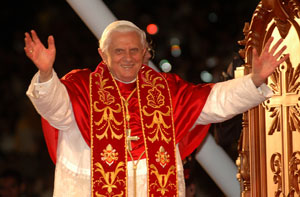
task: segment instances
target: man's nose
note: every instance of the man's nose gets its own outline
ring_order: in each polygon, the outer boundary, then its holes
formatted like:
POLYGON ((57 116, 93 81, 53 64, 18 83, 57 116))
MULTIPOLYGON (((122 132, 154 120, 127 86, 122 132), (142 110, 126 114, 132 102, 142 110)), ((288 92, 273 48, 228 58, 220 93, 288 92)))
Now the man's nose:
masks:
POLYGON ((132 60, 132 53, 131 55, 130 51, 126 51, 125 56, 125 60, 130 61, 132 60))

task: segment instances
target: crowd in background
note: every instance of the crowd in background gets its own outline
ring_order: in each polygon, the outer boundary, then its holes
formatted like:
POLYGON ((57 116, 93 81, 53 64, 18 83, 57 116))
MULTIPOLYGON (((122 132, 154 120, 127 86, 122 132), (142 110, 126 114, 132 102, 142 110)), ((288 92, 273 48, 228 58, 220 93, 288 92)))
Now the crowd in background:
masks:
MULTIPOLYGON (((1 63, 0 82, 0 89, 1 93, 0 104, 0 193, 9 182, 7 177, 15 177, 16 183, 12 186, 18 186, 19 191, 26 196, 51 196, 53 184, 54 165, 51 161, 44 141, 40 123, 40 118, 27 98, 25 93, 32 77, 36 72, 36 68, 26 57, 24 51, 24 32, 35 29, 43 42, 46 43, 47 35, 54 34, 57 51, 57 55, 54 67, 60 78, 72 69, 88 67, 92 69, 101 61, 97 51, 98 43, 94 36, 71 8, 66 1, 52 0, 39 1, 35 0, 27 1, 7 1, 1 2, 1 13, 0 59, 1 63)), ((250 22, 253 12, 259 1, 242 1, 234 0, 230 1, 216 0, 207 1, 161 0, 146 1, 130 0, 106 0, 105 3, 117 18, 129 20, 145 30, 147 25, 151 23, 157 24, 159 29, 157 34, 150 36, 154 43, 155 57, 152 61, 157 66, 162 59, 168 59, 172 66, 172 71, 188 81, 198 83, 203 82, 200 77, 201 71, 206 70, 211 73, 213 77, 212 82, 223 80, 222 75, 232 63, 240 47, 236 42, 243 39, 243 28, 245 22, 250 22), (170 38, 177 38, 180 42, 181 54, 178 58, 172 56, 170 50, 170 38)), ((197 163, 192 160, 187 165, 186 176, 188 185, 192 179, 197 185, 198 196, 222 196, 222 194, 197 163), (197 175, 192 177, 188 174, 197 175)), ((239 134, 235 132, 233 136, 222 142, 222 136, 217 139, 218 143, 223 146, 235 161, 237 139, 239 134)), ((217 128, 221 126, 213 126, 212 131, 216 137, 220 135, 217 128)), ((240 118, 235 119, 239 122, 240 118)))

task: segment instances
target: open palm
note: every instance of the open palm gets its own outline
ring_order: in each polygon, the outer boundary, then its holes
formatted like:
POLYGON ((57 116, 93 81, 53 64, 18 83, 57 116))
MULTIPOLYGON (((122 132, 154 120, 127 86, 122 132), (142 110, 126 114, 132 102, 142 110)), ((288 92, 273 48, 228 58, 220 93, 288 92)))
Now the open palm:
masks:
POLYGON ((30 34, 26 32, 25 35, 25 47, 24 49, 26 54, 33 62, 40 71, 42 73, 48 73, 52 72, 53 65, 55 60, 56 50, 53 36, 49 36, 48 39, 48 48, 47 48, 42 44, 35 31, 33 29, 31 32, 31 37, 30 34))
POLYGON ((258 87, 263 83, 265 82, 267 78, 271 75, 278 66, 285 61, 286 61, 289 56, 289 54, 285 55, 281 58, 280 58, 287 47, 283 46, 275 55, 275 53, 280 45, 283 41, 283 39, 279 39, 271 49, 270 48, 272 42, 274 38, 272 36, 267 42, 259 57, 256 49, 253 49, 252 68, 252 79, 255 85, 258 87))

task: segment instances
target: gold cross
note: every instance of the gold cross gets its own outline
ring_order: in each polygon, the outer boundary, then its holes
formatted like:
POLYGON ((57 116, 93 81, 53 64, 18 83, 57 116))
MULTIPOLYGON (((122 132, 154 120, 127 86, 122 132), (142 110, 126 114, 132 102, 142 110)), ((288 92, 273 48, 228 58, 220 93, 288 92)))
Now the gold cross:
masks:
MULTIPOLYGON (((295 148, 297 151, 297 146, 295 146, 295 139, 299 139, 292 133, 297 131, 297 135, 300 131, 300 93, 300 79, 299 75, 300 71, 300 65, 297 61, 292 63, 290 58, 286 62, 279 66, 269 78, 268 84, 274 92, 274 96, 263 103, 266 110, 265 125, 268 136, 266 136, 266 146, 268 150, 272 155, 272 158, 278 154, 281 156, 280 171, 282 178, 282 191, 289 191, 291 186, 293 183, 290 175, 291 171, 290 164, 295 148), (273 144, 272 142, 278 143, 274 139, 279 139, 278 144, 273 144), (276 151, 276 153, 271 153, 270 149, 276 151), (279 148, 271 149, 270 146, 279 148), (274 135, 276 131, 280 133, 274 135)), ((275 163, 273 160, 270 164, 275 163)), ((276 171, 272 170, 275 175, 276 171)))
POLYGON ((299 117, 300 107, 299 109, 300 97, 298 93, 300 89, 299 87, 299 83, 297 80, 297 74, 300 70, 299 64, 296 69, 292 67, 291 63, 288 60, 286 65, 281 65, 270 78, 271 80, 270 85, 275 92, 274 96, 268 100, 264 103, 267 111, 271 112, 272 115, 270 117, 274 120, 270 126, 268 134, 271 135, 276 131, 287 131, 289 127, 292 131, 296 131, 300 132, 300 127, 298 124, 300 120, 299 117))
POLYGON ((135 141, 139 140, 139 137, 137 136, 131 136, 131 129, 129 128, 130 129, 126 129, 126 131, 127 137, 126 137, 128 149, 130 151, 132 151, 131 141, 134 140, 135 141))

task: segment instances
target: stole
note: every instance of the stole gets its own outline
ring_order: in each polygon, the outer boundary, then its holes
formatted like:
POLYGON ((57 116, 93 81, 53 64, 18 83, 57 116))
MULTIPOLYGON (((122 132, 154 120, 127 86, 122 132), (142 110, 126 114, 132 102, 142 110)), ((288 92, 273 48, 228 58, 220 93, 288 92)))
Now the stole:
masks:
MULTIPOLYGON (((92 196, 100 197, 104 196, 115 197, 127 196, 127 152, 126 133, 125 108, 121 99, 121 94, 115 81, 109 71, 106 65, 100 63, 95 71, 90 74, 90 103, 91 152, 91 172, 92 196)), ((170 93, 167 82, 163 76, 147 66, 143 66, 140 70, 136 81, 142 129, 145 148, 147 164, 147 180, 148 196, 178 196, 177 173, 175 146, 175 135, 172 104, 170 93)))

